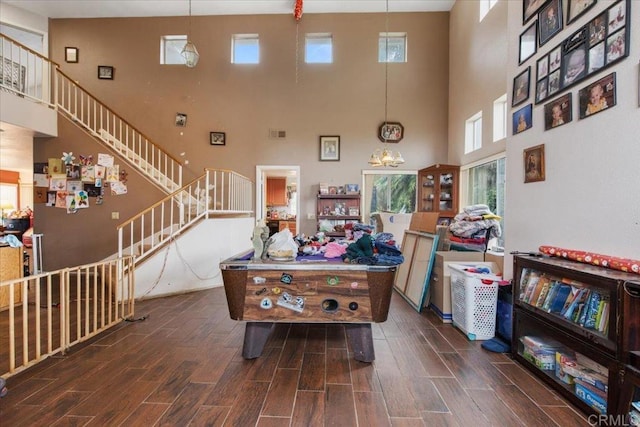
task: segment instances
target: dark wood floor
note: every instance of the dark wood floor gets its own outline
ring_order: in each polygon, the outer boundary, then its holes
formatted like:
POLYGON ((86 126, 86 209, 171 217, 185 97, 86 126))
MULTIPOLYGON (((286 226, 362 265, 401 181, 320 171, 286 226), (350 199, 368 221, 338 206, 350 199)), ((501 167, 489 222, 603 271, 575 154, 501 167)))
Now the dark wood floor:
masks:
POLYGON ((484 351, 478 342, 471 342, 453 326, 443 324, 429 311, 419 314, 397 295, 393 296, 389 318, 385 323, 372 325, 377 359, 370 364, 355 361, 349 350, 344 328, 340 325, 277 324, 261 358, 247 361, 241 357, 244 324, 229 319, 223 288, 141 302, 136 305, 136 316, 147 316, 146 320, 124 323, 63 356, 54 357, 8 380, 9 394, 0 400, 0 426, 187 426, 474 426, 588 426, 586 418, 507 356, 484 351))

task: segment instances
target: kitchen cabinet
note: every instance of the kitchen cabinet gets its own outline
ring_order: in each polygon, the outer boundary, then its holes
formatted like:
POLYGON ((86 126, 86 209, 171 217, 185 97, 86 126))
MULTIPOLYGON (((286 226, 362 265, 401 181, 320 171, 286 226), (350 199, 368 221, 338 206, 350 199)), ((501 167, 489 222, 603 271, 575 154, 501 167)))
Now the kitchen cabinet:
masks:
POLYGON ((296 221, 294 220, 289 220, 285 221, 281 220, 280 222, 279 220, 279 231, 281 231, 288 228, 295 237, 296 234, 296 221))
POLYGON ((334 231, 325 232, 325 235, 336 237, 345 237, 344 226, 348 223, 356 223, 361 221, 360 210, 360 194, 317 194, 317 208, 318 230, 321 231, 320 224, 323 221, 328 221, 334 227, 334 231))
MULTIPOLYGON (((22 247, 0 247, 0 282, 7 280, 22 278, 23 274, 23 252, 22 247)), ((9 308, 10 296, 10 291, 9 286, 2 286, 0 289, 0 311, 9 308)), ((13 288, 14 301, 16 305, 22 302, 22 285, 14 285, 13 288)))
MULTIPOLYGON (((640 308, 640 278, 636 275, 554 257, 535 257, 515 256, 514 261, 514 312, 512 349, 513 357, 587 414, 595 416, 623 416, 620 400, 624 374, 622 367, 632 361, 634 352, 640 351, 640 329, 637 318, 640 308)), ((628 406, 636 392, 629 385, 626 398, 628 406)))
POLYGON ((286 183, 287 181, 286 177, 268 177, 266 180, 266 194, 267 192, 266 202, 267 206, 286 206, 288 203, 286 183))
POLYGON ((437 164, 418 171, 418 211, 429 212, 438 212, 441 218, 453 218, 458 212, 459 166, 449 165, 437 164))

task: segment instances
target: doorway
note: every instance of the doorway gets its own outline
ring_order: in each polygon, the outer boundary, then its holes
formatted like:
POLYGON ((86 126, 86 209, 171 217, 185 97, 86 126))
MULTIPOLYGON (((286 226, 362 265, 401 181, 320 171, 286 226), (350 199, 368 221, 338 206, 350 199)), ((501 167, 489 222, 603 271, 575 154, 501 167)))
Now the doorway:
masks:
POLYGON ((256 165, 256 220, 266 219, 268 210, 267 205, 267 178, 273 177, 286 178, 286 190, 288 194, 289 206, 289 212, 295 216, 296 230, 299 230, 300 224, 299 220, 300 216, 299 190, 300 186, 300 166, 286 165, 256 165))

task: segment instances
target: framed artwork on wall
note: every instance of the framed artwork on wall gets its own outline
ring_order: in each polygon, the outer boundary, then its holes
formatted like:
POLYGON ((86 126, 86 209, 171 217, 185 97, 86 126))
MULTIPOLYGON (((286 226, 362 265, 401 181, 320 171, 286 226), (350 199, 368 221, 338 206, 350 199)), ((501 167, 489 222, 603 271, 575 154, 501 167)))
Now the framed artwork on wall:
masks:
POLYGON ((340 161, 340 136, 320 136, 320 161, 340 161))
POLYGON ((524 182, 527 183, 541 181, 545 181, 545 165, 544 144, 524 149, 524 182))
POLYGON ((529 98, 530 78, 531 67, 527 67, 524 71, 514 78, 513 85, 512 102, 512 106, 516 106, 524 102, 529 98))
POLYGON ((219 132, 213 131, 215 132, 210 132, 210 145, 225 145, 226 143, 226 136, 225 132, 219 132))
POLYGON ((100 65, 98 67, 98 78, 100 79, 104 79, 113 80, 114 76, 114 67, 110 66, 100 65))
POLYGON ((527 23, 528 21, 536 15, 538 11, 548 0, 523 0, 523 24, 527 23))
POLYGON ((528 104, 528 105, 520 109, 513 113, 512 120, 513 135, 520 133, 532 127, 532 104, 528 104))
POLYGON ((561 0, 551 0, 549 3, 542 7, 538 15, 539 45, 542 46, 556 34, 562 30, 563 26, 562 4, 561 0))
POLYGON ((520 36, 519 41, 519 64, 523 63, 537 52, 537 22, 533 22, 520 36))
POLYGON ((553 101, 544 105, 545 130, 547 130, 561 126, 572 121, 572 93, 568 93, 553 101))
POLYGON ((600 112, 616 105, 616 73, 614 72, 579 90, 579 118, 582 119, 600 112))
POLYGON ((65 47, 65 62, 70 63, 78 63, 79 59, 79 52, 78 48, 74 47, 65 47))
POLYGON ((567 11, 567 26, 581 16, 594 6, 597 2, 597 0, 568 0, 567 11))

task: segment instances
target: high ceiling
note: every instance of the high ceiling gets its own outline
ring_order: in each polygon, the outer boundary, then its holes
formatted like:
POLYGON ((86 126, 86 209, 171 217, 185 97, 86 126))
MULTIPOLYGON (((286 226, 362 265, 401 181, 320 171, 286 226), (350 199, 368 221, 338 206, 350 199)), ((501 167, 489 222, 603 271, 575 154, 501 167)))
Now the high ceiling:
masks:
MULTIPOLYGON (((3 0, 1 1, 48 18, 84 18, 117 17, 185 16, 189 15, 189 0, 3 0)), ((282 14, 293 13, 295 0, 191 0, 191 15, 228 15, 251 14, 282 14)), ((385 12, 387 5, 386 0, 303 0, 303 13, 352 13, 385 12)), ((450 11, 456 0, 388 0, 388 6, 390 12, 423 12, 450 11)))

